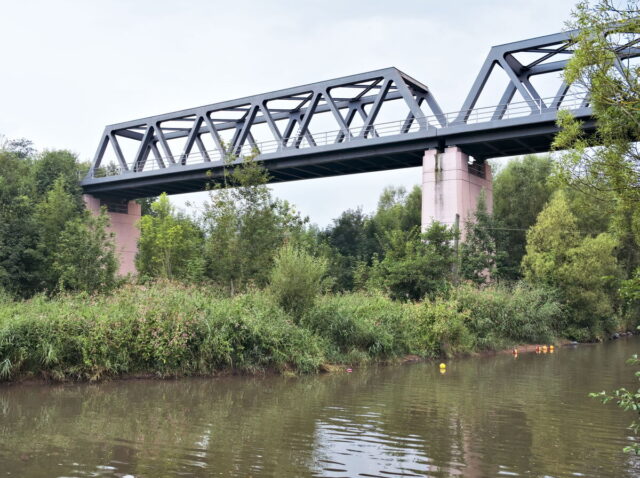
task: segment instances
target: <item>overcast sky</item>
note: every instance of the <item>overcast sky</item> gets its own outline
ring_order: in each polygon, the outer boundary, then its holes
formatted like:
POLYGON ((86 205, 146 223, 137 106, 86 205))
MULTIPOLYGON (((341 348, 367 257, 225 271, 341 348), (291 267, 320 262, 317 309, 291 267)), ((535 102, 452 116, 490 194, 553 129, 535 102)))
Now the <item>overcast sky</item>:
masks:
MULTIPOLYGON (((445 112, 458 110, 491 46, 561 31, 576 1, 572 0, 395 0, 335 0, 313 1, 296 0, 188 1, 163 0, 65 1, 0 0, 0 43, 2 47, 2 66, 0 72, 0 134, 10 138, 27 137, 40 149, 64 148, 74 151, 83 160, 91 160, 104 125, 390 66, 395 66, 429 86, 445 112)), ((361 206, 368 212, 374 209, 380 192, 387 185, 403 185, 409 187, 420 182, 420 169, 410 169, 286 183, 272 186, 276 195, 294 203, 302 213, 323 226, 346 209, 361 206)), ((204 194, 173 196, 175 203, 182 205, 187 198, 197 203, 204 194)))

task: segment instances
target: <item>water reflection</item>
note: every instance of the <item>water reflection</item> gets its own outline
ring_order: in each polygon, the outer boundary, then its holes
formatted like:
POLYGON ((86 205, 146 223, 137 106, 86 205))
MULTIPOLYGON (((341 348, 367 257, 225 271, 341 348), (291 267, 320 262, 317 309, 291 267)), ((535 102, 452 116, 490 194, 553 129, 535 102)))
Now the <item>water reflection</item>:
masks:
POLYGON ((446 374, 441 374, 436 364, 420 364, 298 379, 262 378, 195 379, 174 381, 130 381, 88 385, 43 386, 23 385, 0 388, 0 476, 37 477, 81 477, 266 476, 379 477, 402 476, 572 476, 631 477, 640 474, 640 462, 620 451, 630 439, 625 428, 633 418, 587 397, 587 393, 622 385, 635 388, 632 369, 623 364, 628 356, 637 352, 640 340, 630 339, 614 343, 556 350, 554 354, 521 354, 515 361, 511 355, 454 361, 448 365, 446 374))

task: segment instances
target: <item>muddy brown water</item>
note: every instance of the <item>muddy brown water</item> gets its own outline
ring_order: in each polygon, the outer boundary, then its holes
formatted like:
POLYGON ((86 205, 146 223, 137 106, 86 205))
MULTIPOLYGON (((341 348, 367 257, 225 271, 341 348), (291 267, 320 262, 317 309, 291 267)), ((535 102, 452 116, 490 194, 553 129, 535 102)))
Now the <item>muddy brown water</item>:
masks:
POLYGON ((352 372, 297 378, 284 377, 118 381, 98 384, 66 385, 26 384, 0 387, 0 476, 27 478, 54 477, 282 477, 496 477, 505 476, 566 477, 578 476, 623 478, 640 475, 640 460, 621 451, 632 439, 627 428, 634 416, 589 398, 587 393, 620 386, 639 387, 625 359, 640 350, 639 338, 626 338, 610 343, 557 348, 554 354, 478 357, 450 361, 445 374, 441 374, 435 362, 359 369, 352 372))

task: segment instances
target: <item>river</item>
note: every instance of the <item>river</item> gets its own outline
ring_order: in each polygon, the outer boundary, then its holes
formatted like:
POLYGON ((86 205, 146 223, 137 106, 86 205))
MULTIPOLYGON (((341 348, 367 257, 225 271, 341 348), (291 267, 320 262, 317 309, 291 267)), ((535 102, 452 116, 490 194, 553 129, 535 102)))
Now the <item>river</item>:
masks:
POLYGON ((443 477, 454 476, 475 477, 524 476, 547 477, 640 477, 640 460, 620 451, 632 440, 626 428, 634 417, 588 397, 588 392, 624 386, 637 389, 633 368, 624 361, 640 349, 640 338, 627 338, 604 344, 557 348, 553 354, 502 355, 451 360, 444 375, 433 362, 359 369, 349 372, 297 378, 278 377, 116 381, 97 384, 28 384, 0 386, 0 476, 27 478, 54 477, 112 477, 139 478, 232 476, 243 477, 443 477))

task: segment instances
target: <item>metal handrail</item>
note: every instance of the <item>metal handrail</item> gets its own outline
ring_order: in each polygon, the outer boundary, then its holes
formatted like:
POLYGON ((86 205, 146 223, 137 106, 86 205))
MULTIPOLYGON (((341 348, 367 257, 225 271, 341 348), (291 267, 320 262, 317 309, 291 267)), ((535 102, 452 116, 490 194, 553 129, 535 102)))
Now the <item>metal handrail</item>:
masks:
MULTIPOLYGON (((307 132, 301 135, 299 131, 294 135, 280 140, 271 140, 258 142, 254 145, 246 144, 241 147, 238 153, 234 155, 229 153, 223 155, 216 149, 204 151, 210 160, 205 160, 205 155, 199 151, 190 152, 185 159, 183 154, 159 157, 165 163, 191 164, 221 162, 230 157, 241 158, 256 154, 270 153, 290 149, 302 149, 344 143, 368 138, 404 134, 425 129, 442 129, 462 124, 475 124, 527 116, 566 109, 573 110, 585 105, 584 95, 573 94, 560 97, 541 98, 534 100, 476 108, 446 113, 439 115, 420 116, 373 124, 367 127, 362 126, 350 127, 345 131, 341 129, 315 133, 307 132), (559 99, 561 99, 559 108, 549 108, 559 99), (495 112, 503 110, 499 119, 494 119, 495 112), (467 116, 463 122, 458 119, 467 116), (313 144, 308 140, 312 138, 313 144)), ((93 169, 90 172, 91 177, 103 177, 119 175, 123 173, 122 167, 110 165, 108 171, 103 168, 93 169)), ((147 171, 166 168, 158 167, 156 160, 149 156, 143 170, 147 171)))

